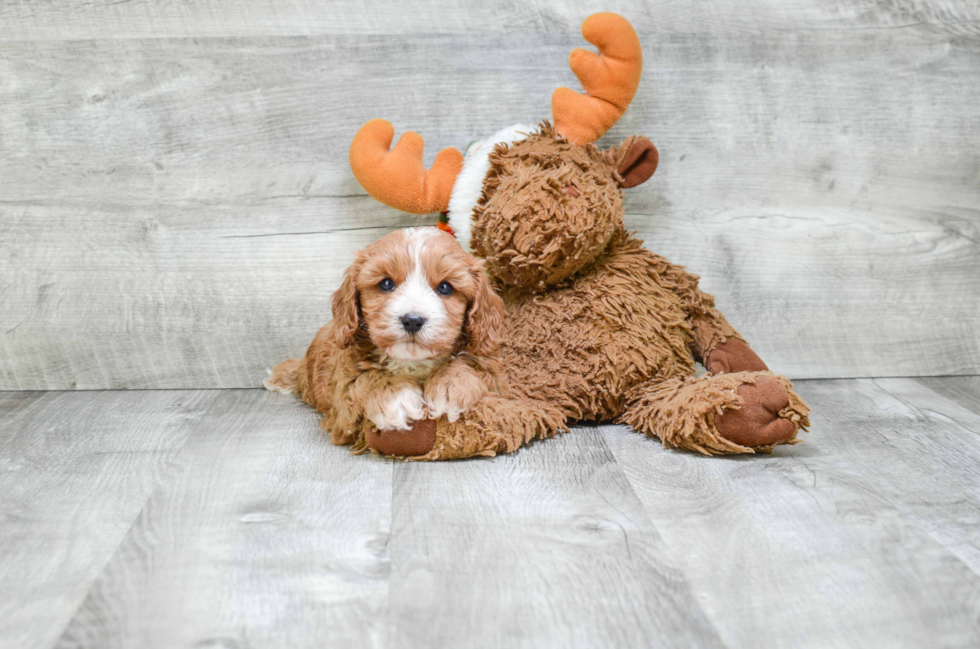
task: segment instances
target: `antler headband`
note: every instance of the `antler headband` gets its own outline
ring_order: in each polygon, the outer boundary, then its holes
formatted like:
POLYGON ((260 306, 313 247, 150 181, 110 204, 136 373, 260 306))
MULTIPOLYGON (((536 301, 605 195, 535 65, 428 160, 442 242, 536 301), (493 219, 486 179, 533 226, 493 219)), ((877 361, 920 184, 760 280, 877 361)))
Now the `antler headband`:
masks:
MULTIPOLYGON (((586 91, 584 95, 565 87, 558 88, 552 95, 552 112, 556 130, 570 142, 581 145, 597 141, 626 111, 638 87, 642 68, 642 51, 638 37, 628 21, 614 13, 599 13, 586 18, 581 27, 583 37, 598 48, 599 54, 578 48, 569 55, 569 65, 586 91)), ((423 139, 415 132, 406 132, 393 149, 389 151, 394 134, 394 127, 384 119, 374 119, 363 125, 353 139, 350 150, 350 164, 355 176, 368 193, 378 201, 400 210, 419 214, 446 210, 455 180, 463 165, 463 155, 455 148, 442 149, 429 170, 422 165, 423 139)))

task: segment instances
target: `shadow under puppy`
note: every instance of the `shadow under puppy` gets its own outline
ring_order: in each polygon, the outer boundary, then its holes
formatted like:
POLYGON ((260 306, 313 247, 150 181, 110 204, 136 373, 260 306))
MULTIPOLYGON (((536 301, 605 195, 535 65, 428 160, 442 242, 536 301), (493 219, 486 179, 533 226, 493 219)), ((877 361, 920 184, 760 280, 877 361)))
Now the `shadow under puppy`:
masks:
MULTIPOLYGON (((355 453, 369 448, 387 455, 404 456, 424 455, 435 447, 443 447, 429 459, 454 455, 449 447, 469 445, 466 439, 444 439, 437 443, 436 418, 455 423, 489 394, 496 398, 488 405, 492 410, 509 409, 517 416, 522 438, 543 437, 563 428, 558 412, 521 413, 521 404, 504 400, 498 361, 503 302, 491 287, 479 261, 464 251, 452 235, 431 226, 394 231, 358 253, 332 300, 333 319, 318 331, 304 358, 279 362, 264 382, 268 390, 301 394, 303 400, 324 415, 321 424, 335 444, 353 445, 355 453)), ((479 436, 501 436, 500 450, 510 450, 506 432, 482 430, 478 416, 472 432, 479 436)))

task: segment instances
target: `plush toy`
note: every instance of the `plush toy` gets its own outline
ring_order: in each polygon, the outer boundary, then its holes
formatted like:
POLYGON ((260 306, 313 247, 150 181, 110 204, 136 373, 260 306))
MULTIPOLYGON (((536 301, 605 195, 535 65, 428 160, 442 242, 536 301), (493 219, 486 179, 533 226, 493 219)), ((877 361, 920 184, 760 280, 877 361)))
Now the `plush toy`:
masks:
MULTIPOLYGON (((464 158, 456 149, 443 149, 427 171, 422 164, 422 138, 410 131, 389 151, 395 130, 386 120, 373 120, 362 127, 353 140, 349 158, 355 176, 372 197, 390 206, 413 213, 443 212, 440 227, 451 231, 480 258, 505 303, 501 348, 502 366, 513 396, 559 407, 566 420, 620 421, 671 446, 711 454, 751 453, 797 442, 797 432, 808 427, 808 409, 787 378, 773 374, 715 307, 713 297, 698 290, 698 277, 652 253, 623 228, 623 190, 648 181, 658 166, 658 151, 647 138, 633 137, 602 151, 593 145, 621 116, 632 99, 641 77, 642 51, 633 27, 619 15, 603 13, 590 16, 582 25, 582 35, 600 51, 573 50, 569 63, 587 94, 560 87, 552 96, 553 123, 510 127, 470 146, 464 158), (695 362, 702 362, 708 373, 698 377, 695 362)), ((447 459, 512 450, 533 436, 546 436, 555 430, 530 432, 486 407, 472 410, 457 421, 437 420, 434 441, 418 455, 425 459, 447 459)), ((381 438, 370 446, 383 453, 399 454, 381 438)))

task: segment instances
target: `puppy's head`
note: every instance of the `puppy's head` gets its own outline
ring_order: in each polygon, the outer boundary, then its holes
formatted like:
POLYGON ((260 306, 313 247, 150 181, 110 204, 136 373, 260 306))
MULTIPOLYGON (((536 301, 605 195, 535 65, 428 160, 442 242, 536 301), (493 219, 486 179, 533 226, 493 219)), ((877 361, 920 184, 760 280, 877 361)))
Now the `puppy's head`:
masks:
POLYGON ((491 289, 479 262, 464 251, 452 236, 433 227, 393 231, 359 253, 353 265, 347 270, 342 286, 333 296, 334 333, 340 346, 352 345, 357 336, 367 336, 376 347, 392 358, 415 361, 438 357, 465 350, 474 355, 483 356, 498 350, 503 301, 491 289))

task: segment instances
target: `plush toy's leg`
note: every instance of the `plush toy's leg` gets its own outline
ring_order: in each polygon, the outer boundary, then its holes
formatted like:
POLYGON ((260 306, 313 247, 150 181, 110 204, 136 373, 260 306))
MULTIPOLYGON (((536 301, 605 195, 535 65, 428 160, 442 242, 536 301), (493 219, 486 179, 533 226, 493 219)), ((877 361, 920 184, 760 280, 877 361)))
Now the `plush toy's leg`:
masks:
POLYGON ((492 456, 513 451, 533 439, 549 437, 566 430, 564 417, 559 409, 542 402, 523 399, 507 399, 496 396, 487 396, 452 424, 444 416, 435 421, 417 422, 410 431, 379 431, 369 423, 364 424, 366 428, 362 443, 355 445, 355 451, 372 450, 385 455, 420 460, 436 460, 457 459, 475 456, 492 456))
POLYGON ((809 408, 794 391, 789 379, 766 372, 737 372, 645 383, 632 389, 629 394, 626 408, 619 420, 646 434, 660 438, 666 447, 684 448, 711 455, 768 452, 776 445, 797 443, 797 431, 809 427, 809 408))

